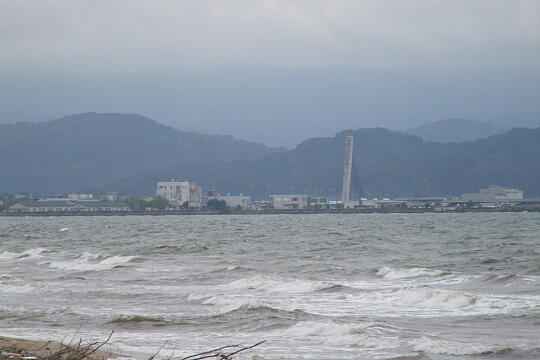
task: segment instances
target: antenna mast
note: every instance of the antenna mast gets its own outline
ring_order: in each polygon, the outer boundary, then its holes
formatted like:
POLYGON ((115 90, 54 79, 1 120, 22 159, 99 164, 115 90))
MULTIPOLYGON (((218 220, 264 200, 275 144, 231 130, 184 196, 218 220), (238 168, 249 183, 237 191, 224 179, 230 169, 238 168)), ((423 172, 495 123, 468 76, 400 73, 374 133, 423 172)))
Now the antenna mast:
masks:
POLYGON ((344 164, 343 180, 342 197, 342 203, 349 202, 349 197, 350 187, 352 166, 353 146, 353 136, 347 136, 345 145, 344 164))

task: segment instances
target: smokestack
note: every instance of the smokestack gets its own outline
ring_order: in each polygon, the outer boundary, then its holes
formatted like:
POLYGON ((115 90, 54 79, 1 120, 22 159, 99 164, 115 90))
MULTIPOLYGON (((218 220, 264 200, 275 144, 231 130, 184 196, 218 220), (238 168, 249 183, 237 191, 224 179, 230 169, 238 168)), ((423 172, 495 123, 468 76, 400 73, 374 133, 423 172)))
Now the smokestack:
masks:
POLYGON ((343 180, 342 197, 342 203, 349 201, 349 197, 351 177, 352 166, 353 146, 353 136, 347 136, 345 145, 344 164, 343 180))

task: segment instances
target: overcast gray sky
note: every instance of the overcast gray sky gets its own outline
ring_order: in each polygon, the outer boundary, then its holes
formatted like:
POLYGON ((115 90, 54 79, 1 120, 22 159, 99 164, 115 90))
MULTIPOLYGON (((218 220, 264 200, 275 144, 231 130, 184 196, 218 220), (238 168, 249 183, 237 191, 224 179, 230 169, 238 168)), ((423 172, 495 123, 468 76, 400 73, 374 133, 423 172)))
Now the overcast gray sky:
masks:
POLYGON ((47 69, 81 71, 161 69, 184 67, 262 67, 315 68, 350 66, 385 68, 540 67, 540 0, 306 0, 302 1, 256 0, 217 1, 140 0, 0 0, 0 66, 4 69, 47 69))
POLYGON ((0 0, 0 122, 45 120, 81 112, 130 112, 145 115, 180 129, 224 134, 274 145, 293 146, 310 137, 329 136, 344 129, 376 126, 403 129, 446 118, 496 119, 505 127, 540 124, 540 0, 235 0, 0 0))

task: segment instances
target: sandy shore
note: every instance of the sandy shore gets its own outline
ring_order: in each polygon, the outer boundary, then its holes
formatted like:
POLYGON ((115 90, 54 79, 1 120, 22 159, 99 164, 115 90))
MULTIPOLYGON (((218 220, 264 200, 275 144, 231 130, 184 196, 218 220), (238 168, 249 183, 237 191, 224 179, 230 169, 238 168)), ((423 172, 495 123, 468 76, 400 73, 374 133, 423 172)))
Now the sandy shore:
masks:
MULTIPOLYGON (((46 342, 13 338, 0 336, 0 360, 36 360, 44 359, 53 354, 65 348, 65 345, 51 341, 46 342)), ((85 359, 92 360, 104 360, 112 358, 121 358, 124 356, 100 349, 85 359)), ((104 346, 106 349, 107 345, 104 346)))

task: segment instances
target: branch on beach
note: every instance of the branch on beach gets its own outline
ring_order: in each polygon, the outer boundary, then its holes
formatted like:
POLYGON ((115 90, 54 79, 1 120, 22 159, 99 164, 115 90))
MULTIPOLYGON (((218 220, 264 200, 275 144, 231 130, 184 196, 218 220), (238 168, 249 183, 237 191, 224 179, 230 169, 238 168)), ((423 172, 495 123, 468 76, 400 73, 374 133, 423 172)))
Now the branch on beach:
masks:
POLYGON ((61 349, 43 358, 43 360, 81 360, 90 359, 101 348, 109 342, 115 330, 113 330, 105 341, 85 341, 81 338, 77 341, 70 341, 70 343, 66 345, 61 345, 61 349))
POLYGON ((241 345, 227 345, 222 347, 207 351, 181 358, 171 358, 168 360, 200 360, 213 358, 221 360, 230 360, 235 355, 243 351, 251 349, 262 344, 266 342, 266 340, 264 340, 250 346, 241 347, 241 345), (224 349, 237 348, 237 350, 229 353, 223 352, 224 349))

